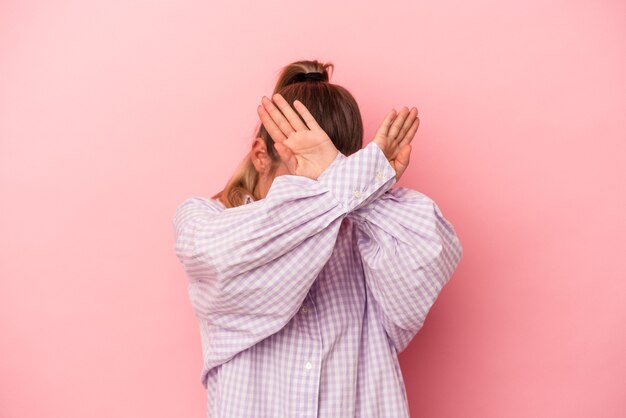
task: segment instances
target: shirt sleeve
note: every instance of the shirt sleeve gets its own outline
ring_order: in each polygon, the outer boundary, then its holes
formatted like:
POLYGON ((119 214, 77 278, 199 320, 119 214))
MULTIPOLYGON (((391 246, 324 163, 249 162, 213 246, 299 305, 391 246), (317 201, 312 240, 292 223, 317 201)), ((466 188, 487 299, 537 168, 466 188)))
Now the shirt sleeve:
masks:
POLYGON ((426 195, 408 188, 400 187, 387 190, 378 198, 350 213, 348 217, 354 221, 356 226, 356 245, 362 261, 367 285, 376 302, 375 308, 391 341, 398 352, 403 351, 422 326, 429 311, 443 287, 449 280, 461 259, 462 247, 453 226, 443 215, 436 203, 426 195))
POLYGON ((331 256, 343 218, 349 213, 371 202, 393 183, 395 174, 378 148, 369 146, 348 157, 340 154, 316 181, 302 176, 284 175, 275 178, 265 198, 245 205, 225 209, 210 199, 192 196, 177 207, 172 220, 175 237, 175 251, 187 274, 189 281, 189 296, 195 313, 201 324, 205 370, 224 363, 238 353, 282 329, 297 312, 317 276, 331 256))

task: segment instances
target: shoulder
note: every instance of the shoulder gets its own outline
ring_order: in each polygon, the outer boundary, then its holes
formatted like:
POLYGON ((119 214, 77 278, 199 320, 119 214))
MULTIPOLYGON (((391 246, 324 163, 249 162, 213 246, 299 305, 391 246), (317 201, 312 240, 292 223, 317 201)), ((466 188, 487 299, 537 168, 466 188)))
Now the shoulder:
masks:
POLYGON ((201 207, 212 209, 219 211, 223 210, 225 207, 222 202, 218 199, 208 197, 198 196, 193 196, 186 199, 181 203, 177 207, 177 209, 190 206, 201 207))
POLYGON ((172 222, 176 225, 180 224, 185 219, 194 214, 201 213, 217 213, 223 211, 225 207, 220 200, 211 198, 199 196, 193 196, 188 198, 187 198, 176 206, 174 212, 172 219, 172 222))

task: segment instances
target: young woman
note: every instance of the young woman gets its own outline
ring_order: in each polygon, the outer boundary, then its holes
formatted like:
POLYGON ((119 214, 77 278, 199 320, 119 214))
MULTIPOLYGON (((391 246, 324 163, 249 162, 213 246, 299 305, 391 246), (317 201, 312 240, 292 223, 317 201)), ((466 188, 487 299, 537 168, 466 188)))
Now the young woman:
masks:
POLYGON ((264 97, 258 111, 262 124, 246 158, 221 192, 211 198, 190 197, 177 207, 173 220, 176 241, 175 250, 189 278, 189 296, 200 325, 203 353, 201 381, 208 392, 208 416, 224 418, 279 417, 409 417, 405 387, 397 356, 421 328, 429 311, 461 259, 462 248, 454 230, 433 200, 418 191, 402 187, 392 188, 408 166, 412 140, 418 127, 417 109, 390 110, 369 144, 362 149, 363 127, 357 102, 345 88, 329 82, 328 65, 313 61, 297 61, 284 68, 271 100, 264 97))

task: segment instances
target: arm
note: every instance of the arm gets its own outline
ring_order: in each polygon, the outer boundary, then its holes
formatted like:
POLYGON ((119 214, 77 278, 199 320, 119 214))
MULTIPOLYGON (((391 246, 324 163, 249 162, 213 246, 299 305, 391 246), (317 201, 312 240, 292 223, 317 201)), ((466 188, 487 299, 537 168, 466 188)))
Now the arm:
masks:
POLYGON ((197 197, 189 198, 176 209, 173 221, 176 242, 175 251, 189 278, 189 294, 195 313, 202 325, 205 367, 212 368, 225 362, 240 352, 282 329, 296 313, 314 281, 332 253, 341 223, 346 214, 367 204, 384 188, 389 186, 396 174, 376 148, 367 147, 347 158, 336 159, 316 181, 303 176, 287 175, 276 177, 266 197, 246 205, 224 209, 208 199, 197 197))
POLYGON ((403 351, 422 326, 431 307, 456 268, 462 255, 462 247, 451 223, 447 221, 434 201, 425 195, 407 188, 400 187, 392 190, 387 190, 376 199, 350 213, 348 217, 356 222, 356 245, 362 260, 367 285, 376 301, 377 311, 388 335, 398 352, 403 351))

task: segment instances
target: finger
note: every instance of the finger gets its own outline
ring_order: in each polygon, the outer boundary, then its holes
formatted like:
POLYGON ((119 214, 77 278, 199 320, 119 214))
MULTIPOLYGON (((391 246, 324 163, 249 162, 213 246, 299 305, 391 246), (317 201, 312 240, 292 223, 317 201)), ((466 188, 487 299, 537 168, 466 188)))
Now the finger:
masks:
POLYGON ((322 129, 317 122, 313 116, 306 107, 303 103, 298 100, 294 100, 294 106, 303 119, 310 130, 320 130, 322 129))
POLYGON ((388 112, 385 118, 379 127, 375 135, 377 137, 385 138, 387 135, 392 122, 396 116, 396 112, 394 108, 392 110, 388 112))
POLYGON ((397 138, 399 131, 405 120, 409 112, 408 108, 405 105, 400 111, 389 129, 388 137, 393 140, 397 138))
POLYGON ((258 113, 263 125, 272 139, 277 143, 282 142, 286 139, 286 137, 262 105, 257 106, 257 113, 258 113))
POLYGON ((281 94, 276 93, 273 97, 273 101, 277 104, 276 105, 284 115, 291 125, 296 131, 303 130, 308 130, 307 126, 284 98, 281 94))
POLYGON ((297 161, 293 153, 287 146, 282 143, 275 143, 274 145, 282 161, 286 164, 288 171, 292 174, 296 173, 297 165, 297 161))
POLYGON ((262 101, 263 106, 268 113, 271 118, 285 136, 289 136, 294 130, 290 123, 281 112, 277 106, 270 100, 267 97, 263 96, 262 101))
POLYGON ((409 113, 401 128, 399 133, 398 136, 399 141, 403 141, 402 140, 405 136, 408 130, 411 128, 414 121, 417 116, 417 110, 414 106, 409 113))
POLYGON ((410 128, 402 139, 399 144, 399 148, 405 145, 410 143, 413 139, 419 127, 420 121, 419 117, 416 117, 412 124, 410 128))

